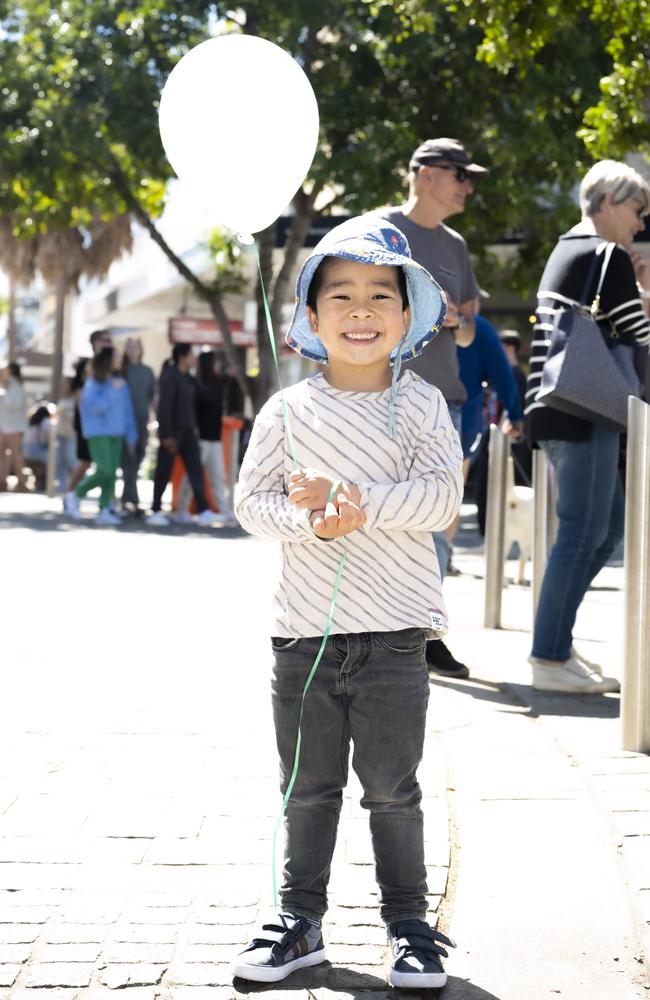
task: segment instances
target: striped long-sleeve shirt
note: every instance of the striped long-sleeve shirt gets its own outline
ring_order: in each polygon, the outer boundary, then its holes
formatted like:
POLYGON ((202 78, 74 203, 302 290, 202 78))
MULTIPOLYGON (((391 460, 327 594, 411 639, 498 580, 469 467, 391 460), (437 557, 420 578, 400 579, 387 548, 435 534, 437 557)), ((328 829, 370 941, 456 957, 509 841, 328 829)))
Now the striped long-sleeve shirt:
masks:
MULTIPOLYGON (((333 616, 332 634, 423 628, 429 636, 446 632, 447 624, 440 578, 431 532, 448 526, 455 519, 462 499, 462 453, 441 392, 408 370, 399 379, 395 409, 397 434, 393 440, 388 433, 390 389, 380 392, 341 391, 330 386, 321 373, 284 390, 298 467, 311 468, 360 487, 366 525, 346 535, 347 557, 333 616)), ((235 509, 243 527, 252 534, 271 536, 282 541, 282 568, 274 599, 272 634, 283 637, 310 637, 324 634, 338 565, 343 549, 343 538, 325 541, 316 537, 309 524, 309 511, 295 507, 287 500, 289 477, 294 468, 279 392, 267 402, 257 416, 237 487, 235 509)))
MULTIPOLYGON (((525 412, 529 440, 533 443, 545 439, 584 441, 591 437, 593 424, 561 412, 537 400, 544 365, 550 345, 550 338, 559 312, 578 303, 582 295, 596 248, 604 242, 600 237, 572 229, 560 238, 548 260, 540 283, 526 395, 525 412)), ((624 345, 648 345, 650 341, 650 322, 644 314, 630 257, 623 247, 617 246, 613 251, 600 295, 600 311, 595 318, 606 331, 609 327, 624 345)), ((599 276, 597 272, 587 298, 589 306, 595 295, 599 276)))

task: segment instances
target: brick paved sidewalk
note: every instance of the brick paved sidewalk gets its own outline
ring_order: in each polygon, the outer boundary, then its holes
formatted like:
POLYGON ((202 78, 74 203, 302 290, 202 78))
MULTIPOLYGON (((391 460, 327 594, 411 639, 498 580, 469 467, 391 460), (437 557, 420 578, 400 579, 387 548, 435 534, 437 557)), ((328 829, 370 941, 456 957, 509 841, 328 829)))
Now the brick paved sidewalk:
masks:
MULTIPOLYGON (((291 997, 387 997, 384 934, 378 917, 367 826, 355 781, 347 790, 332 880, 332 908, 325 927, 329 962, 272 989, 231 982, 228 963, 271 904, 271 834, 279 806, 274 745, 268 701, 269 662, 264 615, 274 569, 273 546, 228 530, 149 532, 136 525, 109 532, 70 524, 48 509, 6 517, 6 499, 0 497, 0 543, 11 570, 11 593, 3 576, 2 607, 10 611, 3 662, 5 708, 0 736, 0 1000, 92 1000, 126 994, 128 1000, 207 1000, 261 991, 291 997)), ((449 646, 473 666, 470 682, 433 682, 425 764, 419 773, 425 797, 431 908, 459 940, 445 996, 467 1000, 511 1000, 548 995, 518 981, 507 945, 521 934, 524 952, 545 926, 532 898, 521 912, 513 905, 498 908, 530 881, 525 843, 541 826, 534 812, 584 820, 612 874, 618 847, 633 898, 630 910, 640 922, 650 889, 646 845, 650 842, 649 759, 617 750, 617 699, 558 698, 533 694, 526 667, 529 592, 510 587, 504 605, 505 632, 482 630, 482 559, 469 551, 456 557, 463 574, 446 584, 453 621, 449 646), (440 903, 449 876, 448 802, 453 836, 451 898, 440 903), (511 844, 498 835, 503 821, 523 835, 511 844), (604 832, 597 817, 619 824, 604 832)), ((612 1000, 644 996, 634 922, 620 899, 610 897, 597 914, 618 952, 614 960, 604 946, 597 962, 574 947, 567 957, 571 1000, 593 1000, 592 975, 612 1000), (603 908, 619 923, 605 926, 603 908)), ((603 589, 592 592, 579 622, 585 650, 620 670, 620 569, 603 573, 603 589)), ((548 899, 560 908, 573 901, 570 870, 554 882, 548 899)))

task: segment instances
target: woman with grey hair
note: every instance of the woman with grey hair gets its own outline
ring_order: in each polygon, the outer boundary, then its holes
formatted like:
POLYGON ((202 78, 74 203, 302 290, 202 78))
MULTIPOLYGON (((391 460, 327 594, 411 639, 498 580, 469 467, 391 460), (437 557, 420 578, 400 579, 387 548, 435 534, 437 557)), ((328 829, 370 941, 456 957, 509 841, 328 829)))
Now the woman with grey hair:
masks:
MULTIPOLYGON (((573 645, 573 629, 579 607, 594 577, 603 568, 624 535, 624 495, 619 470, 620 433, 614 429, 571 416, 538 399, 544 365, 550 345, 550 335, 559 312, 580 302, 598 249, 605 243, 616 243, 606 272, 596 318, 607 340, 614 337, 619 344, 647 347, 650 342, 648 299, 650 295, 650 261, 632 248, 633 238, 645 228, 644 218, 650 211, 650 189, 643 177, 628 165, 607 159, 592 166, 580 185, 581 222, 562 236, 549 257, 541 280, 526 397, 525 413, 529 443, 544 450, 554 469, 557 486, 558 534, 546 567, 535 622, 532 651, 533 685, 536 689, 576 693, 601 693, 619 690, 619 683, 581 655, 573 645)), ((600 270, 597 266, 585 301, 594 300, 600 270)))

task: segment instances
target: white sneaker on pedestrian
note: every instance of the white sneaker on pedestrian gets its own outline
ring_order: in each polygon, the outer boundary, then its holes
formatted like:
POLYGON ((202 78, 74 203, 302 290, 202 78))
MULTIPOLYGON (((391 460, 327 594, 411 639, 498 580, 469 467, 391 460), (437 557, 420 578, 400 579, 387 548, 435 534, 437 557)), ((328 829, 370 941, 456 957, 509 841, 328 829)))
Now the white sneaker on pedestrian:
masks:
POLYGON ((94 519, 94 523, 99 526, 119 526, 121 523, 121 519, 112 513, 109 506, 102 509, 94 519))
POLYGON ((208 526, 217 522, 218 515, 209 508, 207 508, 199 514, 196 519, 196 523, 200 526, 208 526))
POLYGON ((219 513, 214 515, 213 519, 214 523, 226 526, 239 526, 239 522, 236 516, 233 512, 228 513, 219 513))
POLYGON ((571 652, 571 657, 587 669, 591 673, 601 677, 603 684, 607 685, 607 691, 615 693, 620 692, 620 683, 618 679, 604 675, 603 667, 588 659, 583 655, 572 645, 571 652))
POLYGON ((77 520, 81 518, 80 505, 80 499, 74 491, 69 491, 64 494, 63 499, 63 508, 65 513, 77 520))
POLYGON ((194 524, 194 518, 189 512, 185 511, 178 511, 172 514, 172 519, 174 523, 183 524, 194 524))
POLYGON ((605 683, 605 679, 598 674, 591 673, 584 665, 572 657, 563 662, 547 660, 530 656, 528 660, 533 669, 533 688, 540 691, 584 694, 593 693, 605 694, 613 690, 605 683))
POLYGON ((153 512, 147 517, 146 522, 147 525, 157 527, 166 527, 170 525, 170 519, 160 511, 156 512, 153 512))

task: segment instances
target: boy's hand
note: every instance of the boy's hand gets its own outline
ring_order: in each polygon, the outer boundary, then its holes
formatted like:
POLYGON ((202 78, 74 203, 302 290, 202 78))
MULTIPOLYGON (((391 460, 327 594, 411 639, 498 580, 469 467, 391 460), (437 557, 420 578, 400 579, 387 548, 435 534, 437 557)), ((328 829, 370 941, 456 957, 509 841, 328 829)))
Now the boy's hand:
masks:
POLYGON ((288 496, 289 501, 300 508, 306 508, 315 511, 324 511, 333 486, 337 486, 337 493, 342 494, 356 506, 360 505, 360 492, 356 486, 345 484, 340 480, 329 477, 317 470, 311 469, 293 471, 289 479, 290 488, 288 496))
POLYGON ((310 517, 310 523, 315 534, 324 539, 333 539, 350 533, 363 525, 366 520, 366 516, 359 506, 349 500, 343 492, 339 492, 335 499, 338 505, 338 510, 329 514, 323 509, 314 510, 310 517))

